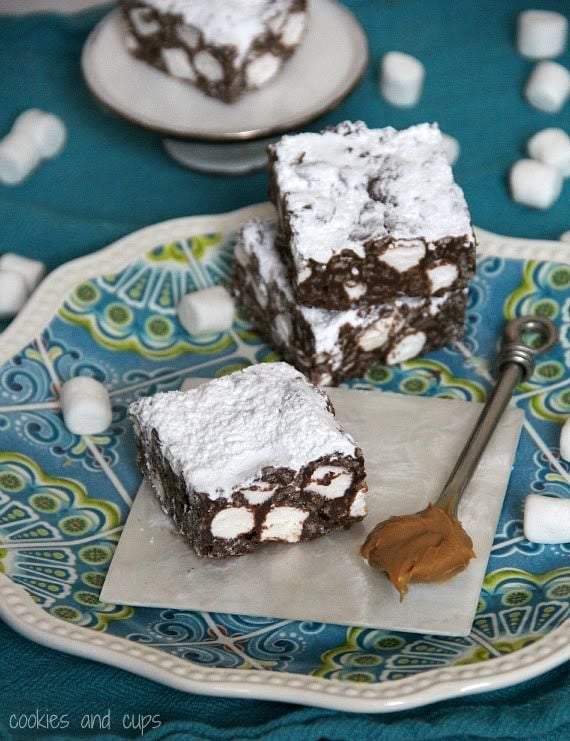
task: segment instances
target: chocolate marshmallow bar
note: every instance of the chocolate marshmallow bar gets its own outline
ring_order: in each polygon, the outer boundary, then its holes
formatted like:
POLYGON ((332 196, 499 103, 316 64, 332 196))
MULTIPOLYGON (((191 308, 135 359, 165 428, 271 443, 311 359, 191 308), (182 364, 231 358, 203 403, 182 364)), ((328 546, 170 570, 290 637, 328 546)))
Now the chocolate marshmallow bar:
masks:
POLYGON ((123 4, 123 13, 129 29, 126 41, 127 47, 133 55, 174 77, 196 85, 205 93, 229 103, 237 100, 244 92, 258 88, 273 78, 301 41, 307 21, 307 0, 176 0, 126 0, 123 4))
POLYGON ((283 262, 275 246, 276 228, 274 224, 254 221, 244 225, 235 251, 235 268, 233 290, 243 311, 269 343, 286 359, 319 385, 335 385, 350 377, 361 377, 375 364, 397 364, 462 337, 467 291, 461 288, 425 298, 403 298, 374 306, 361 306, 338 311, 297 305, 283 262))
POLYGON ((248 553, 265 543, 275 541, 292 543, 311 539, 336 529, 349 527, 366 516, 366 487, 363 455, 352 438, 341 429, 327 396, 285 362, 256 365, 210 382, 193 390, 161 393, 135 401, 128 409, 137 437, 140 469, 157 496, 164 511, 171 516, 178 529, 199 556, 221 558, 248 553))
POLYGON ((443 149, 441 133, 435 124, 422 124, 400 131, 390 128, 369 130, 363 122, 345 122, 327 131, 286 136, 269 148, 271 171, 270 197, 279 211, 279 234, 277 245, 287 268, 297 303, 332 310, 347 309, 355 305, 373 305, 404 297, 428 299, 464 289, 475 270, 475 242, 468 209, 462 191, 455 183, 443 149))

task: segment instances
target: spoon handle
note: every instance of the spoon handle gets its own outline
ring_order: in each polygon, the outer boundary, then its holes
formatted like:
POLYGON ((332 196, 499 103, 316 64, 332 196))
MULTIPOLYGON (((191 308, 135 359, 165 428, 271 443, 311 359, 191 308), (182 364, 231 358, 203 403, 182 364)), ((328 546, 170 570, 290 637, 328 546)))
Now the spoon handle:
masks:
POLYGON ((472 477, 504 411, 509 404, 513 391, 521 382, 532 375, 537 355, 545 352, 555 344, 558 338, 558 332, 555 326, 549 319, 540 317, 523 317, 510 321, 505 328, 499 359, 500 374, 497 383, 488 399, 467 442, 462 451, 454 468, 435 504, 456 518, 459 504, 462 495, 472 477), (538 348, 534 348, 525 343, 523 335, 531 333, 539 334, 544 341, 538 348))

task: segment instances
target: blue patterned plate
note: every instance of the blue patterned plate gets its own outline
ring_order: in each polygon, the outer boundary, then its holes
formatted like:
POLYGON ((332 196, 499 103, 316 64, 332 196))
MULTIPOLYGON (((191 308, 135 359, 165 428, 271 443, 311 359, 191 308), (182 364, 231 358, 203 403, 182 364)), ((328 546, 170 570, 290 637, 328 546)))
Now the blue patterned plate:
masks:
POLYGON ((260 205, 227 215, 173 220, 135 233, 100 252, 64 266, 50 276, 2 337, 0 360, 0 616, 21 633, 43 644, 121 667, 187 691, 289 701, 348 710, 376 712, 408 708, 465 693, 494 689, 537 675, 570 658, 570 545, 546 546, 529 543, 522 535, 522 504, 528 491, 567 497, 570 471, 558 452, 559 425, 570 412, 570 273, 564 245, 503 238, 479 230, 479 270, 471 288, 464 342, 393 368, 379 368, 350 385, 413 394, 482 401, 492 384, 489 369, 504 320, 526 312, 547 314, 559 325, 562 343, 540 362, 532 379, 517 389, 516 404, 527 413, 525 425, 471 634, 463 639, 233 615, 128 607, 101 602, 98 596, 139 480, 132 434, 126 416, 126 405, 139 395, 176 388, 186 375, 213 377, 274 356, 245 322, 237 321, 230 333, 202 339, 190 338, 177 323, 175 307, 184 292, 223 281, 230 270, 236 228, 246 218, 273 214, 270 205, 260 205), (91 375, 107 384, 113 400, 113 424, 103 435, 75 437, 63 425, 57 397, 58 384, 77 374, 91 375))

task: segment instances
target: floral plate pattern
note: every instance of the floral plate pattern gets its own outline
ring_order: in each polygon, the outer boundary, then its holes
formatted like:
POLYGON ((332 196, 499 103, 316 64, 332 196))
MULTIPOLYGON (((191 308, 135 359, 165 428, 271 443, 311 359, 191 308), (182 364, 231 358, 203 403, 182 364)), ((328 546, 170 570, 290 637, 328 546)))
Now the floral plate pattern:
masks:
POLYGON ((570 273, 562 245, 507 239, 479 231, 480 255, 476 280, 471 285, 465 338, 459 344, 392 368, 379 367, 349 385, 403 393, 483 401, 493 382, 490 371, 504 320, 525 313, 549 315, 560 328, 561 342, 538 364, 534 376, 517 390, 515 403, 526 412, 525 424, 471 634, 466 638, 450 638, 266 618, 110 605, 99 600, 99 592, 139 482, 133 439, 126 413, 128 404, 139 396, 179 387, 187 375, 215 377, 252 363, 277 359, 241 317, 229 333, 197 338, 189 336, 176 321, 176 306, 183 293, 225 281, 231 268, 236 229, 244 219, 273 213, 267 204, 226 215, 176 220, 145 229, 96 254, 62 267, 45 281, 26 308, 2 336, 0 376, 0 616, 30 638, 63 650, 111 663, 188 691, 278 699, 349 710, 383 711, 407 708, 466 692, 488 690, 539 674, 570 657, 570 545, 548 546, 529 543, 522 535, 522 505, 527 492, 567 497, 570 469, 558 454, 559 425, 570 413, 570 273), (113 422, 105 434, 80 437, 69 432, 63 423, 58 402, 58 385, 76 374, 93 376, 107 385, 113 402, 113 422))

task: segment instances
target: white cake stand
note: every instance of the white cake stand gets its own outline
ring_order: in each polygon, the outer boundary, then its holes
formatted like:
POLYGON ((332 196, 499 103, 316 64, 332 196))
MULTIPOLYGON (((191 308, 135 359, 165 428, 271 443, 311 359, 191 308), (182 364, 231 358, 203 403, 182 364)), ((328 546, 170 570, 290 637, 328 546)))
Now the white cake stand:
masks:
POLYGON ((235 104, 226 104, 207 96, 190 84, 177 80, 134 58, 127 51, 124 40, 125 30, 120 11, 114 10, 99 23, 87 39, 82 55, 82 70, 89 89, 101 104, 119 116, 135 124, 162 134, 166 152, 182 165, 207 172, 239 174, 263 167, 266 162, 265 148, 273 136, 301 127, 339 105, 361 79, 368 61, 367 41, 363 30, 353 15, 335 0, 311 0, 309 26, 303 42, 275 79, 262 89, 247 94, 235 104))

